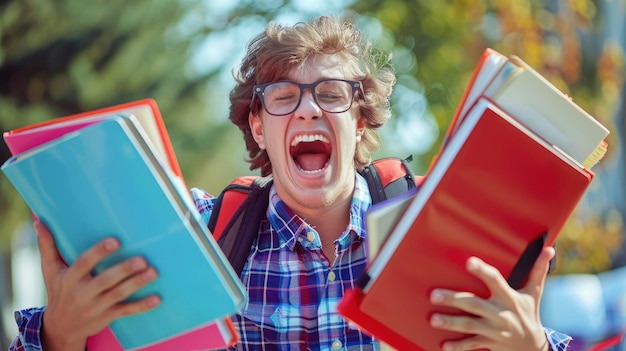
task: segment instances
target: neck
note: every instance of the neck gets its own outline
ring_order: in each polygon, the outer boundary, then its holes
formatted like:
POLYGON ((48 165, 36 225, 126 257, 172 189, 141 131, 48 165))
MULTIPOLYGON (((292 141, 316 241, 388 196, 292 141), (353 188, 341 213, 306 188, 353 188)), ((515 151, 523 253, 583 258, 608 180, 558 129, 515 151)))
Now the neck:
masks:
POLYGON ((324 252, 331 260, 334 256, 334 242, 346 229, 350 220, 350 208, 355 187, 355 175, 353 173, 343 177, 334 183, 319 187, 283 187, 280 177, 275 177, 274 184, 277 193, 287 206, 316 230, 320 237, 324 252))
POLYGON ((310 213, 298 213, 301 217, 305 219, 307 223, 316 229, 323 243, 328 242, 332 242, 340 236, 346 229, 349 223, 350 215, 351 198, 338 200, 338 201, 317 211, 310 211, 310 213))
POLYGON ((304 216, 299 214, 311 226, 318 232, 322 246, 322 250, 331 263, 335 260, 335 241, 346 229, 350 220, 350 213, 351 197, 350 199, 335 202, 332 206, 325 207, 321 211, 304 216))

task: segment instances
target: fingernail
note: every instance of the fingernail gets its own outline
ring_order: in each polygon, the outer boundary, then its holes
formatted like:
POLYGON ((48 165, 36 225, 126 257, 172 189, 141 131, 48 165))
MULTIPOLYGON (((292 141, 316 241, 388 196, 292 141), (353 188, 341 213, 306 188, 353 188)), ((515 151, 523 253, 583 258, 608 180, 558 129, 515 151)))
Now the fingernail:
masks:
POLYGON ((112 251, 116 250, 119 246, 119 242, 117 240, 113 239, 106 239, 104 243, 104 246, 107 251, 112 251))
POLYGON ((436 314, 434 314, 431 318, 431 325, 435 327, 442 326, 444 323, 443 319, 440 315, 436 314))
POLYGON ((467 269, 471 271, 473 271, 477 269, 478 267, 478 259, 475 257, 470 257, 467 261, 467 269))
POLYGON ((138 271, 145 268, 146 266, 146 264, 144 260, 140 258, 136 257, 138 258, 133 258, 131 262, 131 266, 133 270, 138 271))
POLYGON ((156 306, 160 304, 161 301, 159 297, 155 296, 151 296, 147 301, 147 306, 151 308, 156 306))
POLYGON ((438 290, 434 290, 431 294, 430 298, 431 302, 436 303, 438 303, 443 302, 444 298, 444 296, 442 292, 438 290))
POLYGON ((155 270, 153 269, 148 269, 146 272, 142 273, 141 278, 145 281, 147 282, 153 280, 156 276, 157 275, 155 270))
POLYGON ((444 344, 442 347, 442 350, 445 351, 452 351, 454 350, 453 346, 452 346, 448 344, 444 344))

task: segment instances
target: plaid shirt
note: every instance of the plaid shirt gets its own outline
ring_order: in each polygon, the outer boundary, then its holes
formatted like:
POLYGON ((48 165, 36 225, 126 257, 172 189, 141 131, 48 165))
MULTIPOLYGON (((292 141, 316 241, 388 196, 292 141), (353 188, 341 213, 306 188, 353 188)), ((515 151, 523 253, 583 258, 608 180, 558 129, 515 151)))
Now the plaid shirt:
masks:
MULTIPOLYGON (((254 243, 241 277, 249 293, 249 303, 232 319, 240 335, 240 341, 233 350, 379 350, 378 342, 349 324, 336 313, 336 306, 342 297, 344 290, 353 287, 355 279, 365 270, 367 258, 363 241, 365 237, 363 215, 371 203, 367 183, 358 175, 350 212, 350 224, 335 242, 336 256, 332 264, 322 252, 320 239, 317 232, 285 206, 272 188, 266 218, 260 225, 259 239, 254 243)), ((41 318, 44 308, 15 312, 20 334, 8 350, 13 351, 30 351, 41 350, 40 339, 41 318)), ((216 198, 199 189, 192 189, 192 194, 203 218, 207 224, 216 198)), ((546 333, 553 350, 565 350, 571 338, 546 328, 546 333)))
MULTIPOLYGON (((240 334, 240 343, 233 349, 242 350, 264 350, 268 349, 295 350, 376 350, 378 345, 372 338, 350 325, 336 313, 336 307, 345 289, 353 287, 355 279, 364 271, 367 260, 364 241, 363 215, 371 202, 366 182, 359 176, 351 206, 349 226, 335 242, 336 258, 326 258, 321 249, 321 243, 318 233, 301 218, 292 212, 280 199, 274 189, 270 189, 270 199, 266 218, 261 222, 258 240, 254 243, 241 275, 242 280, 249 294, 249 302, 233 320, 240 334)), ((193 188, 194 197, 198 208, 207 222, 213 205, 210 195, 193 188)))

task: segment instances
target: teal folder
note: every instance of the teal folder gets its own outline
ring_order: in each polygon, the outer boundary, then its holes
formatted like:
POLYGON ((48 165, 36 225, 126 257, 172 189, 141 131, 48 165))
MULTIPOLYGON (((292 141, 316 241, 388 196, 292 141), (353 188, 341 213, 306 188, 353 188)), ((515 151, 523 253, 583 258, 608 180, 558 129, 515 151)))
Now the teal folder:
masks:
POLYGON ((144 133, 133 117, 117 116, 72 133, 11 158, 4 163, 1 168, 37 217, 51 229, 61 256, 70 264, 83 252, 105 237, 114 235, 121 241, 121 249, 100 263, 93 274, 135 255, 143 256, 159 273, 158 279, 136 292, 129 300, 134 300, 153 294, 161 295, 162 303, 152 311, 115 320, 110 327, 124 349, 130 350, 152 344, 179 334, 208 325, 218 319, 238 312, 246 301, 247 295, 242 284, 202 221, 187 190, 182 188, 168 170, 159 163, 144 138, 144 133))

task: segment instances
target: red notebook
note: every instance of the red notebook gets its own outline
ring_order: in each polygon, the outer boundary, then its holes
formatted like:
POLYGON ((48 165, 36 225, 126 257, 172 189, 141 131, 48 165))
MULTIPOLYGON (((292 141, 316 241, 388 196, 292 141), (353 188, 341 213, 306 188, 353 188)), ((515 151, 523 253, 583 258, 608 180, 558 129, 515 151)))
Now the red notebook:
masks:
POLYGON ((481 281, 466 272, 465 263, 470 256, 477 256, 499 269, 513 287, 521 286, 540 251, 544 246, 553 244, 557 235, 577 205, 593 178, 593 173, 537 136, 488 100, 481 98, 470 110, 431 168, 420 188, 359 281, 359 289, 347 293, 338 306, 338 311, 347 319, 394 348, 402 350, 439 350, 442 341, 462 338, 468 335, 430 328, 429 319, 434 312, 461 314, 458 310, 432 306, 428 296, 434 287, 473 292, 480 296, 488 296, 488 290, 481 281))
MULTIPOLYGON (((111 116, 122 114, 132 114, 137 118, 159 154, 157 156, 180 180, 182 187, 184 183, 181 170, 163 120, 155 100, 151 99, 144 99, 127 103, 58 118, 26 126, 6 132, 3 136, 11 153, 15 155, 72 132, 100 121, 111 116)), ((163 341, 159 343, 137 349, 137 351, 167 351, 171 350, 194 351, 220 349, 234 345, 238 339, 238 335, 229 317, 212 324, 163 341)), ((109 327, 88 339, 88 351, 124 351, 109 327)))
POLYGON ((446 138, 450 138, 462 121, 468 110, 478 98, 482 95, 497 73, 507 61, 507 56, 487 47, 483 52, 466 88, 460 102, 457 106, 455 113, 446 134, 446 138))

